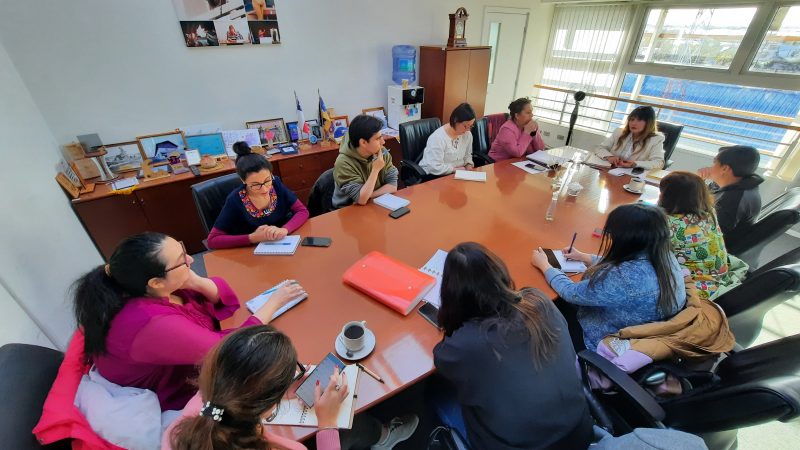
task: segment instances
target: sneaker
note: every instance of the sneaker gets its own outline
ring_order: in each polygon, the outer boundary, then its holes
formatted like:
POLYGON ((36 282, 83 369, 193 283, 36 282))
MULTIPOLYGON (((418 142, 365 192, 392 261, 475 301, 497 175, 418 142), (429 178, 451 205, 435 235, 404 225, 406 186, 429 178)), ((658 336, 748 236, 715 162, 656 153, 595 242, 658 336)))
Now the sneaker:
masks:
POLYGON ((393 418, 386 426, 388 427, 388 433, 386 439, 371 446, 371 450, 391 450, 399 443, 406 440, 413 435, 419 423, 419 419, 417 415, 413 414, 393 418))

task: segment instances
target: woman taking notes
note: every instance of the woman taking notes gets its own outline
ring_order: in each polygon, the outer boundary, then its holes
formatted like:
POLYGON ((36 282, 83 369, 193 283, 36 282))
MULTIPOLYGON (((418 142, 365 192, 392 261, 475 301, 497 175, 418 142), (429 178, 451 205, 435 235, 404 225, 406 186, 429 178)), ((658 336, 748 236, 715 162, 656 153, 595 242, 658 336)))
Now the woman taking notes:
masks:
MULTIPOLYGON (((229 318, 240 306, 238 298, 223 279, 201 277, 189 268, 194 259, 186 253, 182 243, 160 233, 146 233, 127 238, 116 248, 107 265, 97 267, 78 280, 74 287, 74 309, 78 325, 83 328, 85 339, 85 356, 91 359, 103 377, 116 384, 153 390, 158 396, 162 410, 181 409, 197 389, 186 381, 196 377, 198 364, 209 349, 231 330, 220 331, 220 321, 229 318)), ((239 327, 268 323, 276 310, 304 292, 301 286, 295 283, 279 289, 266 304, 239 327)))
POLYGON ((470 131, 476 120, 474 111, 468 103, 462 103, 453 110, 450 117, 449 123, 442 126, 433 132, 428 138, 426 147, 419 165, 430 176, 440 176, 450 174, 457 170, 471 170, 474 166, 472 158, 472 135, 470 131))
POLYGON ((634 109, 628 116, 625 126, 616 130, 594 150, 597 157, 605 160, 618 167, 639 167, 647 169, 664 168, 664 151, 663 147, 664 136, 656 130, 656 115, 652 107, 642 106, 634 109))
POLYGON ((542 271, 548 283, 564 301, 577 306, 577 319, 583 331, 583 340, 586 348, 594 351, 602 338, 623 328, 670 318, 685 306, 686 294, 682 271, 671 249, 670 236, 666 215, 660 208, 641 204, 630 204, 617 207, 608 216, 600 246, 601 256, 583 253, 573 248, 570 253, 566 247, 563 251, 566 258, 582 261, 589 267, 582 281, 575 283, 562 272, 549 264, 546 254, 540 248, 533 251, 532 264, 542 271))
POLYGON ((495 255, 479 244, 469 242, 457 245, 449 252, 444 265, 438 321, 444 330, 444 338, 434 349, 434 363, 438 372, 454 386, 471 448, 479 449, 586 449, 591 439, 592 424, 575 367, 575 355, 565 321, 551 301, 539 291, 532 289, 516 290, 505 264, 495 255))
POLYGON ((538 131, 539 127, 537 122, 533 118, 531 100, 527 98, 519 98, 509 104, 509 118, 500 128, 491 146, 489 156, 495 161, 499 161, 514 158, 519 158, 545 148, 545 145, 538 131))
POLYGON ((208 246, 212 249, 228 248, 245 246, 261 242, 282 239, 297 229, 309 219, 309 211, 292 191, 287 188, 278 178, 273 175, 271 163, 262 155, 252 153, 250 147, 244 142, 236 142, 232 148, 238 156, 235 169, 243 184, 228 195, 222 210, 208 237, 208 246))

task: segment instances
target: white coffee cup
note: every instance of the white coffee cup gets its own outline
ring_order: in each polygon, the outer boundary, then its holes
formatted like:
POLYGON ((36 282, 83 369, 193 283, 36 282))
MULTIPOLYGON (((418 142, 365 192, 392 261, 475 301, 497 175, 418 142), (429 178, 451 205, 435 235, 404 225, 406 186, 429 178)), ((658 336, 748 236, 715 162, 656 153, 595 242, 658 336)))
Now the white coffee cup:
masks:
POLYGON ((364 347, 367 328, 366 325, 366 321, 352 321, 347 323, 343 326, 340 338, 347 349, 352 352, 356 352, 360 350, 364 347))
POLYGON ((629 190, 633 191, 638 193, 643 191, 645 185, 645 181, 643 179, 639 178, 634 178, 632 177, 628 185, 629 190))
POLYGON ((583 188, 583 187, 580 183, 576 182, 571 182, 567 187, 567 194, 570 196, 576 196, 580 193, 583 188))

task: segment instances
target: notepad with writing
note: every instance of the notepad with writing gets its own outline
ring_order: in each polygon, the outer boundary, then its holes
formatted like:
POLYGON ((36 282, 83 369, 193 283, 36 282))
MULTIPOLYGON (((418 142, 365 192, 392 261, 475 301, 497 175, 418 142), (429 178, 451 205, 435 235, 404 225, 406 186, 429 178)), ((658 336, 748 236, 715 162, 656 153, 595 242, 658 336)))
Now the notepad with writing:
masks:
POLYGON ((410 204, 409 200, 387 193, 375 198, 374 203, 391 211, 401 208, 410 204))
POLYGON ((560 250, 543 249, 548 258, 550 265, 567 273, 581 273, 586 271, 587 267, 583 262, 566 259, 562 251, 560 250))
POLYGON ((272 241, 267 241, 259 243, 254 252, 255 255, 292 255, 295 253, 300 241, 300 235, 289 235, 280 240, 272 241))
POLYGON ((377 251, 373 251, 362 258, 345 271, 343 278, 344 283, 357 289, 403 315, 407 315, 415 308, 422 298, 432 287, 435 283, 435 279, 431 276, 377 251))
MULTIPOLYGON (((313 407, 308 407, 299 398, 295 397, 290 399, 286 398, 282 399, 278 407, 278 413, 274 420, 270 421, 270 425, 280 425, 314 427, 318 427, 318 422, 313 407)), ((345 366, 343 372, 346 376, 349 391, 347 396, 342 402, 337 419, 337 428, 344 429, 348 429, 352 428, 352 422, 354 417, 356 393, 358 385, 358 380, 360 372, 356 364, 345 366)))
MULTIPOLYGON (((255 313, 268 302, 275 291, 288 283, 289 283, 287 279, 273 287, 268 289, 252 299, 246 302, 246 306, 251 313, 255 313)), ((308 297, 308 294, 306 293, 291 300, 285 305, 276 311, 271 318, 272 321, 294 306, 308 297)))
POLYGON ((441 300, 440 296, 443 271, 448 252, 438 249, 434 255, 429 259, 423 267, 418 270, 435 278, 435 285, 424 295, 423 299, 427 302, 432 304, 438 308, 441 306, 441 300))
POLYGON ((475 171, 461 170, 456 170, 454 179, 461 180, 474 181, 487 182, 487 177, 486 172, 475 171))

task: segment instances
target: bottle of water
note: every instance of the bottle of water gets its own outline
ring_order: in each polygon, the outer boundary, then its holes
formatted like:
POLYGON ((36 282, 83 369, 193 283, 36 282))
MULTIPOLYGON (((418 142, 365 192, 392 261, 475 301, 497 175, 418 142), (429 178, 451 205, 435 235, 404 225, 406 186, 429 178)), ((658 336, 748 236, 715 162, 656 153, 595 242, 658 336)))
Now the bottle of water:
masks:
POLYGON ((554 191, 551 200, 551 202, 546 212, 545 216, 545 220, 549 222, 554 221, 555 210, 557 205, 558 195, 558 191, 554 191))
POLYGON ((392 47, 393 65, 392 79, 396 84, 400 85, 405 78, 412 85, 416 80, 416 48, 409 45, 397 45, 392 47))

